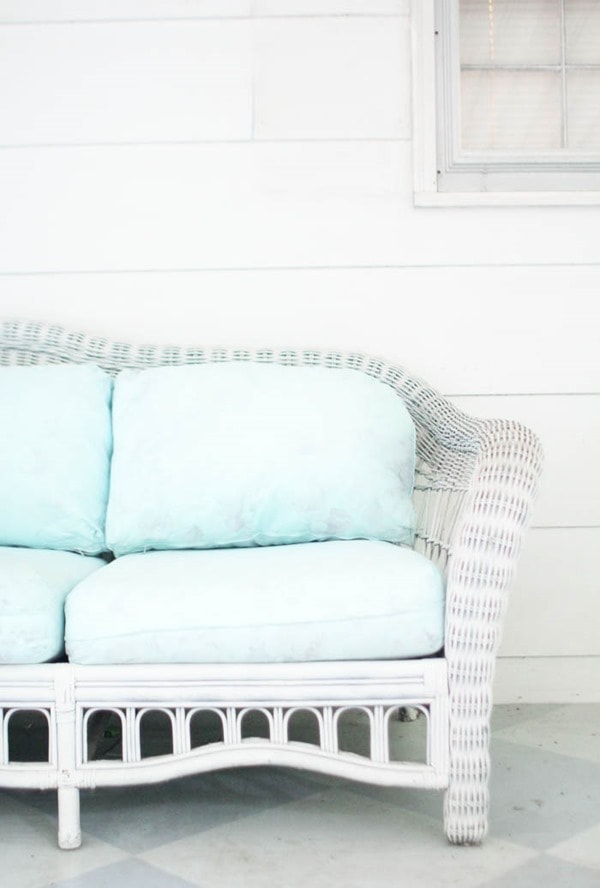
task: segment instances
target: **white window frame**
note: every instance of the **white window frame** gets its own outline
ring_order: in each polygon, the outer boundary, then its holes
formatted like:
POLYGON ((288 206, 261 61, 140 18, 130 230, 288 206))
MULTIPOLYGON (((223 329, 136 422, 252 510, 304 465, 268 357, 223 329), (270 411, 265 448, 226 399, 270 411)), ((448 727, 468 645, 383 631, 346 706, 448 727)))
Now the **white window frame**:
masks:
MULTIPOLYGON (((535 162, 525 162, 521 168, 535 178, 539 175, 540 187, 535 190, 461 191, 442 191, 438 189, 438 122, 443 116, 453 114, 447 97, 440 96, 436 84, 438 73, 438 64, 436 59, 437 43, 441 36, 436 34, 436 0, 412 0, 411 23, 412 37, 413 121, 413 163, 414 201, 416 206, 541 206, 600 205, 600 190, 543 190, 549 179, 547 167, 536 168, 535 162), (438 106, 439 101, 445 101, 447 105, 440 116, 438 106)), ((477 167, 475 162, 472 167, 473 175, 477 174, 477 167)), ((577 162, 573 161, 573 169, 577 170, 577 162)))

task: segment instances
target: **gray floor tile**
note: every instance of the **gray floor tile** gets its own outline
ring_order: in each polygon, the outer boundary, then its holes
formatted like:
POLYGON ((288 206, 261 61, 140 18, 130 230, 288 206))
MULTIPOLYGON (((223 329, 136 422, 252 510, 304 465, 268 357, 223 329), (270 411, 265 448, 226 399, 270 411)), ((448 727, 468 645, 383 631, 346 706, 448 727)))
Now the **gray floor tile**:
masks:
POLYGON ((496 738, 527 746, 527 745, 600 764, 600 704, 587 704, 583 706, 559 706, 545 712, 540 712, 531 719, 523 720, 514 719, 503 728, 496 731, 496 738))
POLYGON ((491 787, 491 816, 493 833, 543 850, 597 824, 600 817, 600 765, 538 749, 496 739, 494 745, 491 787))
POLYGON ((492 735, 497 731, 501 731, 507 728, 513 728, 522 724, 550 715, 561 708, 561 704, 506 704, 499 706, 495 706, 492 714, 491 725, 492 735))

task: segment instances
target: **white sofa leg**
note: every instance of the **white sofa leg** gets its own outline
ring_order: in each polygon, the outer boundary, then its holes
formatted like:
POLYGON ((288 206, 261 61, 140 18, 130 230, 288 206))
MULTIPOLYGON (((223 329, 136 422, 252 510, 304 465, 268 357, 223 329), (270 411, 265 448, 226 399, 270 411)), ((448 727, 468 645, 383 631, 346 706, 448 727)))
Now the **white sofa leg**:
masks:
POLYGON ((477 845, 482 842, 488 832, 488 812, 489 802, 487 785, 483 781, 478 785, 468 784, 463 781, 451 782, 444 799, 444 816, 445 830, 449 843, 460 845, 477 845))
POLYGON ((79 789, 71 786, 58 787, 58 844, 61 849, 70 850, 78 848, 81 844, 80 811, 79 789))
POLYGON ((469 718, 459 717, 451 721, 450 768, 449 783, 444 800, 444 821, 447 838, 452 844, 469 845, 476 845, 482 842, 488 832, 489 798, 489 774, 490 770, 489 749, 489 726, 486 718, 469 718))
POLYGON ((61 849, 77 849, 81 844, 80 813, 80 802, 79 787, 72 785, 77 763, 76 750, 76 720, 74 671, 70 664, 59 664, 54 680, 56 707, 56 717, 57 735, 56 739, 58 788, 58 844, 61 849))

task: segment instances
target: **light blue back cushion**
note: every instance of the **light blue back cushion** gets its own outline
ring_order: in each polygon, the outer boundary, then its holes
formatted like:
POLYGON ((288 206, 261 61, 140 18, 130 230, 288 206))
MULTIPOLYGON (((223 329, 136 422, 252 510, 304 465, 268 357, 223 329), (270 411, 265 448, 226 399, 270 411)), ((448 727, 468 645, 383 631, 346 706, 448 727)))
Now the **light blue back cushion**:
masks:
POLYGON ((401 398, 388 386, 358 371, 231 362, 122 372, 115 382, 113 409, 114 450, 107 520, 107 544, 118 555, 153 549, 204 548, 282 544, 334 539, 372 539, 411 542, 413 534, 412 486, 414 473, 415 429, 401 398))
POLYGON ((94 365, 44 365, 0 368, 0 414, 2 425, 0 437, 0 545, 70 550, 95 555, 105 550, 104 526, 108 489, 109 465, 112 441, 110 408, 112 389, 112 379, 94 365))

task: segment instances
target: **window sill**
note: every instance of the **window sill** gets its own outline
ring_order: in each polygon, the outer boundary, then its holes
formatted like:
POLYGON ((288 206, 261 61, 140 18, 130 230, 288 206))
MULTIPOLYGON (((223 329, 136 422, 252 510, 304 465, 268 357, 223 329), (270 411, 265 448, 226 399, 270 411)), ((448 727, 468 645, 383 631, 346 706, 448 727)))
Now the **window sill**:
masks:
POLYGON ((563 207, 568 206, 600 206, 600 191, 586 192, 581 191, 529 192, 522 191, 506 192, 445 192, 417 190, 414 193, 414 206, 419 207, 494 207, 503 206, 507 207, 528 206, 532 207, 545 206, 563 207))

